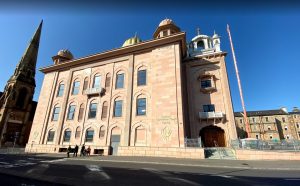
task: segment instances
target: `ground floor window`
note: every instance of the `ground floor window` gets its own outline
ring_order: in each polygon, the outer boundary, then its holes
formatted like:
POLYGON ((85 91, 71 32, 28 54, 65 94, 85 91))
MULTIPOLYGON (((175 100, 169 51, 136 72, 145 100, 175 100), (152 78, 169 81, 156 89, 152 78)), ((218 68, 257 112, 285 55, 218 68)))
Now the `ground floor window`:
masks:
POLYGON ((47 142, 53 142, 54 138, 54 136, 55 132, 51 130, 48 132, 48 135, 47 142))
POLYGON ((62 141, 66 142, 69 142, 71 137, 71 131, 70 130, 66 130, 64 133, 64 140, 62 141))
POLYGON ((85 142, 93 142, 94 130, 90 129, 89 128, 86 132, 86 135, 85 142))

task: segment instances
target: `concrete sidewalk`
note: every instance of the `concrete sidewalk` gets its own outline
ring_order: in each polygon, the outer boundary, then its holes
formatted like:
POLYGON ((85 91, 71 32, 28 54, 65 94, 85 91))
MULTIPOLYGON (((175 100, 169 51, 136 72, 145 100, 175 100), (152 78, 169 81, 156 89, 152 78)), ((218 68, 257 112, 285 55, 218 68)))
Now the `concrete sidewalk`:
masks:
POLYGON ((169 158, 157 157, 139 157, 117 156, 92 156, 86 157, 73 157, 65 159, 76 161, 76 160, 93 161, 114 162, 147 164, 159 164, 172 165, 201 167, 222 168, 231 168, 246 169, 269 170, 300 170, 300 161, 276 161, 266 160, 262 161, 250 160, 221 160, 216 159, 212 160, 208 159, 199 160, 191 159, 169 158))

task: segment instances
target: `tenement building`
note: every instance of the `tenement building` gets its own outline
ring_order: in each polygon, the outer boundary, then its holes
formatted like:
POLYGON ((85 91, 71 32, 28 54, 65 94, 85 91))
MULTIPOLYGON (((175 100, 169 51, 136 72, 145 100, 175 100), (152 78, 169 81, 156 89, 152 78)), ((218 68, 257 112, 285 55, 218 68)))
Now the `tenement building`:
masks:
POLYGON ((0 92, 0 134, 1 146, 25 146, 28 140, 33 120, 33 118, 37 104, 33 99, 36 83, 35 85, 35 75, 37 58, 40 38, 42 26, 42 22, 41 22, 33 37, 28 46, 24 54, 18 64, 13 74, 7 82, 3 93, 0 92))
POLYGON ((216 33, 212 37, 198 33, 190 42, 186 43, 186 35, 171 19, 165 19, 157 26, 152 39, 144 41, 135 36, 125 41, 122 47, 88 56, 75 59, 69 50, 62 50, 52 57, 54 64, 40 69, 45 75, 29 140, 25 151, 46 152, 64 152, 68 146, 83 145, 90 146, 92 153, 96 154, 166 156, 181 157, 195 157, 199 156, 200 149, 186 149, 185 138, 201 139, 203 145, 207 147, 214 146, 228 146, 230 141, 237 137, 225 63, 226 53, 220 50, 220 38, 216 33))
MULTIPOLYGON (((300 110, 295 107, 292 112, 288 112, 286 108, 283 108, 275 110, 271 110, 251 111, 247 112, 247 116, 250 127, 250 138, 254 138, 264 140, 300 140, 300 110)), ((238 136, 241 138, 245 138, 246 136, 245 128, 245 124, 242 112, 234 112, 238 136)))

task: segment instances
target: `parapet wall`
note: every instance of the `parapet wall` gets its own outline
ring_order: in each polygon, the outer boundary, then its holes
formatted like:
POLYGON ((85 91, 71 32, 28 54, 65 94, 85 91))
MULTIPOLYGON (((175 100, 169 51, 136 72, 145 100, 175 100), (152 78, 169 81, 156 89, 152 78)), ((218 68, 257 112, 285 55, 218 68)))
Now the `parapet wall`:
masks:
POLYGON ((277 151, 266 151, 248 150, 241 150, 237 149, 236 152, 236 156, 238 160, 300 160, 300 152, 295 152, 277 151))
POLYGON ((176 147, 172 148, 164 147, 129 147, 125 146, 123 147, 119 147, 118 150, 118 155, 121 156, 142 156, 161 157, 167 157, 180 158, 199 159, 204 159, 204 149, 200 148, 184 148, 176 147))

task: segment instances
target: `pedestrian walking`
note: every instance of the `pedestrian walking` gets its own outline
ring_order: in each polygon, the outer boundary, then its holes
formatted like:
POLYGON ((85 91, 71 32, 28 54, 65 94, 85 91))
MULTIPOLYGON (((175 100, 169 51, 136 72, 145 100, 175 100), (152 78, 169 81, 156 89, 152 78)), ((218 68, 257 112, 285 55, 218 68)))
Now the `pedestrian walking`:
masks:
POLYGON ((71 153, 72 149, 70 145, 69 146, 67 150, 67 156, 69 159, 69 154, 71 153))
POLYGON ((75 157, 77 157, 78 149, 79 148, 77 144, 76 145, 74 149, 74 152, 73 157, 77 156, 75 157))
POLYGON ((88 156, 90 156, 91 149, 89 145, 86 151, 88 156))
POLYGON ((83 144, 81 148, 81 151, 80 156, 85 156, 85 145, 83 144))

